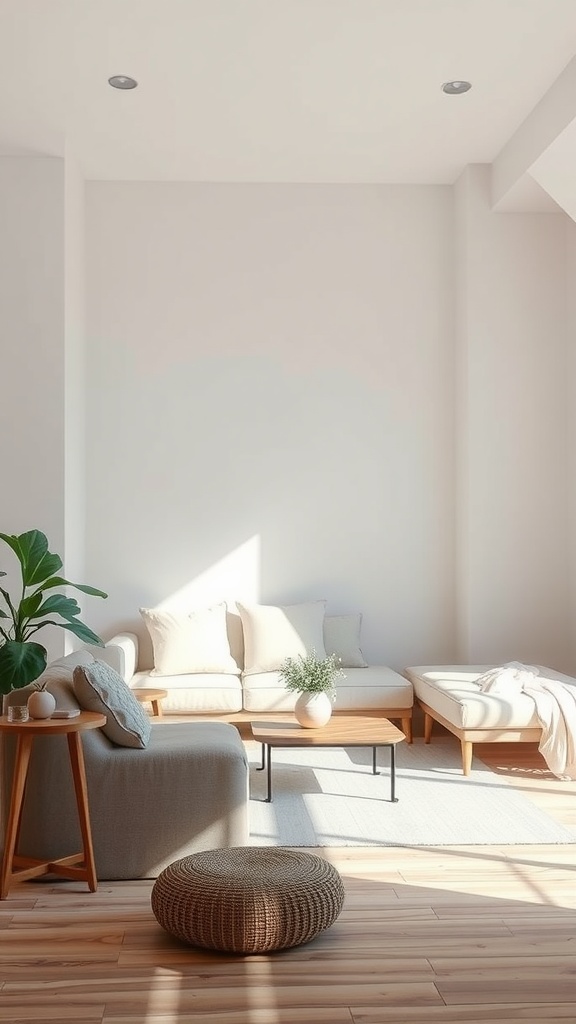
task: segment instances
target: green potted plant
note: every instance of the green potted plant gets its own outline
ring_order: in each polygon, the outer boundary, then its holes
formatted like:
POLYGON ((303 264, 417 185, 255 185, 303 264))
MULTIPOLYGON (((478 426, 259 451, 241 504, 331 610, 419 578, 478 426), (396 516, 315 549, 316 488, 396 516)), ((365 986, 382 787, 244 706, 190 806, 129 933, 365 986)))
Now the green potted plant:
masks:
MULTIPOLYGON (((72 583, 57 574, 64 564, 59 556, 49 551, 47 537, 36 529, 17 536, 0 533, 0 538, 15 554, 20 564, 21 588, 19 595, 13 599, 7 590, 0 587, 7 611, 0 607, 0 694, 4 695, 15 689, 23 687, 37 679, 46 668, 48 651, 31 637, 46 626, 57 626, 72 633, 85 643, 103 646, 102 639, 79 619, 81 609, 75 599, 58 593, 45 593, 64 587, 71 587, 91 596, 106 598, 106 593, 92 587, 72 583)), ((0 570, 0 577, 8 574, 0 570)))
POLYGON ((306 728, 318 728, 328 723, 332 713, 332 705, 336 698, 335 680, 345 675, 340 667, 340 659, 334 654, 319 659, 314 651, 304 655, 300 654, 297 658, 288 657, 283 663, 279 674, 289 692, 299 692, 294 711, 299 724, 306 728))

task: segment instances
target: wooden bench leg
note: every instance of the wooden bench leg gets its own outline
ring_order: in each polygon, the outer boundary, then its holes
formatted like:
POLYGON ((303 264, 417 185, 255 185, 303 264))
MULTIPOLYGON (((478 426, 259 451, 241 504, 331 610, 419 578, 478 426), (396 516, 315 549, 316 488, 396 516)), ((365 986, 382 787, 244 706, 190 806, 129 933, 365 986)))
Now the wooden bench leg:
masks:
POLYGON ((473 744, 471 741, 461 740, 463 775, 468 776, 471 771, 473 751, 473 744))
POLYGON ((424 737, 425 743, 429 744, 431 741, 433 722, 433 718, 429 714, 425 713, 424 716, 424 737))

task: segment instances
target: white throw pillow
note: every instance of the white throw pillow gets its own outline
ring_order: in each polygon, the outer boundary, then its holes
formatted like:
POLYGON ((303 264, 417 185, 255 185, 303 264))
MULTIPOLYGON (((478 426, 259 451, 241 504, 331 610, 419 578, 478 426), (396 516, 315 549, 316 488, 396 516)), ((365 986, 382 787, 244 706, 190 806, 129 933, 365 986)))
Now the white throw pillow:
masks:
POLYGON ((314 652, 320 659, 326 656, 323 635, 323 626, 326 602, 322 600, 290 606, 249 605, 237 604, 243 627, 245 651, 245 675, 279 670, 287 657, 295 658, 314 652))
POLYGON ((163 609, 139 609, 152 640, 154 655, 154 666, 151 675, 162 676, 202 673, 238 674, 240 670, 231 655, 226 626, 226 604, 222 603, 209 608, 196 610, 189 613, 176 612, 163 609))
POLYGON ((324 645, 328 655, 335 654, 340 660, 341 668, 364 668, 368 666, 360 647, 360 635, 362 616, 360 612, 346 615, 326 616, 324 620, 324 645))

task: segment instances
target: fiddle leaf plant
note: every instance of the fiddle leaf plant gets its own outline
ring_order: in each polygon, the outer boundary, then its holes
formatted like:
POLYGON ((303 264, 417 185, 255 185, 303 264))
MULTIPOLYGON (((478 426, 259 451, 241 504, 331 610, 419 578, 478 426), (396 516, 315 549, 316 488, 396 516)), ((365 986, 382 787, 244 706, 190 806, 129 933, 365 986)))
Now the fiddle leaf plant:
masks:
MULTIPOLYGON (((55 593, 45 596, 46 592, 56 588, 71 587, 90 596, 106 598, 107 594, 93 587, 70 582, 58 574, 63 565, 61 557, 49 551, 47 537, 37 529, 16 536, 0 533, 0 539, 14 552, 20 564, 21 590, 18 598, 12 598, 7 590, 0 588, 7 610, 0 608, 0 694, 7 694, 10 690, 24 687, 38 678, 47 666, 47 651, 42 645, 30 639, 45 626, 56 626, 69 631, 85 643, 104 646, 102 639, 79 619, 81 608, 74 598, 55 593)), ((0 577, 8 574, 0 570, 0 577)))

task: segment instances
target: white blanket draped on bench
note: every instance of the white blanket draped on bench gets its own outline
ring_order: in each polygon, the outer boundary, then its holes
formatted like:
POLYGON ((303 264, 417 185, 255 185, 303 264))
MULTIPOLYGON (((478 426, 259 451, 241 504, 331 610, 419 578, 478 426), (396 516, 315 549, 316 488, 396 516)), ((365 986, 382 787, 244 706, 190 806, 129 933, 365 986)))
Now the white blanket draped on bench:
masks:
POLYGON ((576 688, 555 680, 541 676, 538 668, 514 662, 491 670, 478 678, 477 683, 482 691, 510 695, 523 692, 533 698, 542 733, 539 748, 550 770, 560 779, 576 779, 576 688))

